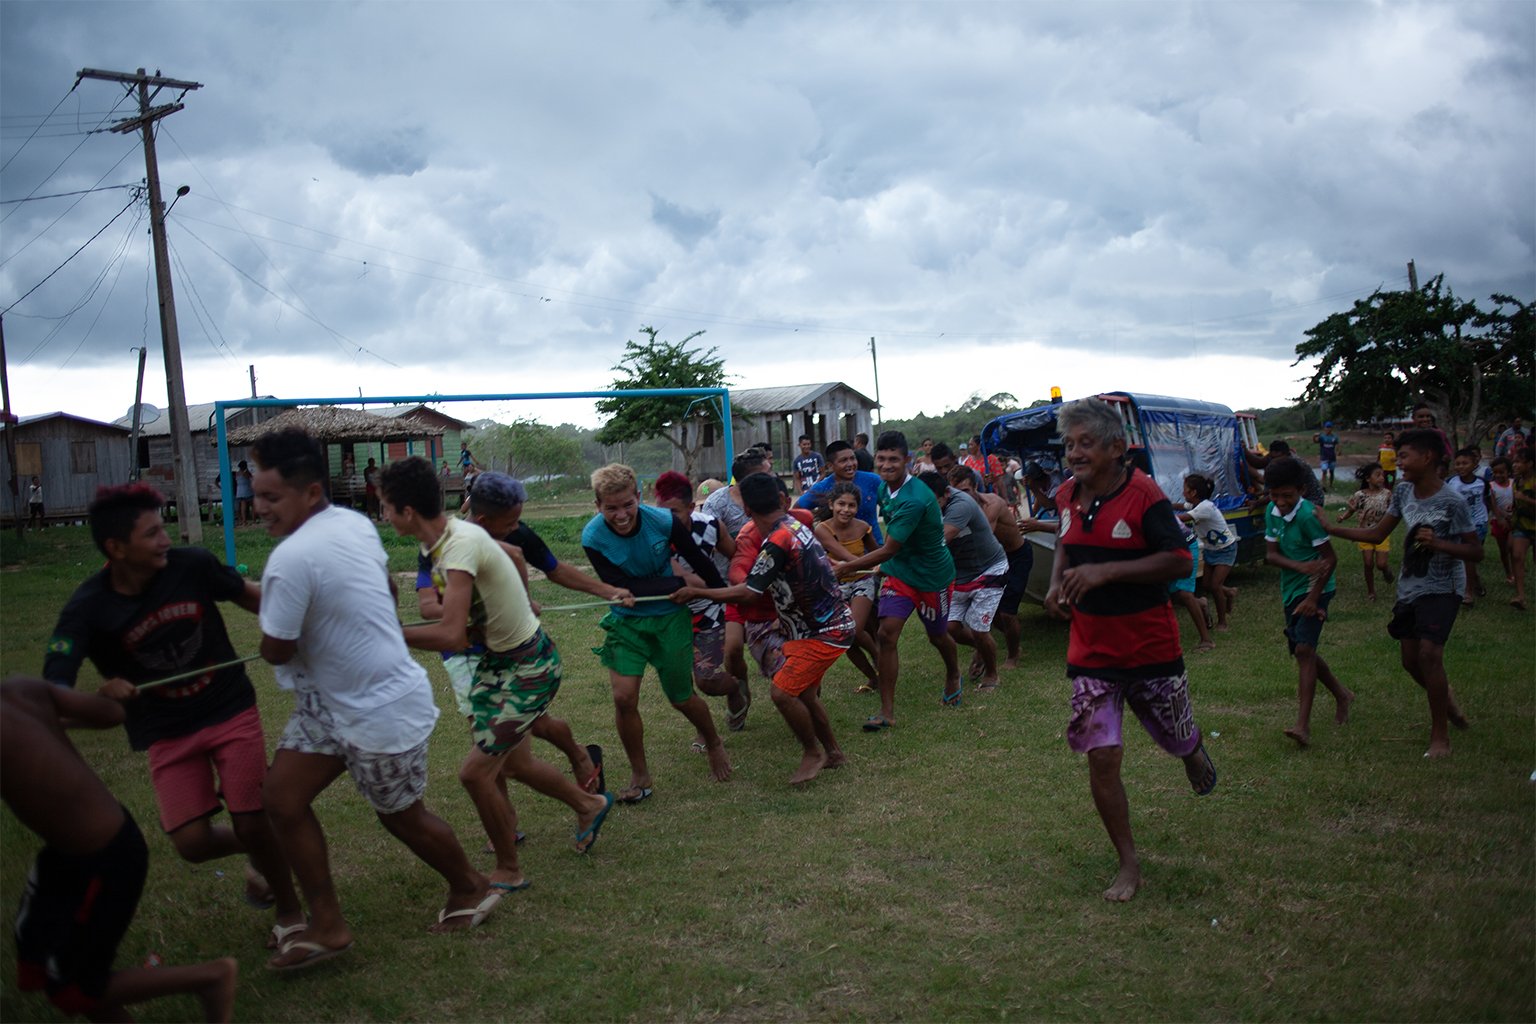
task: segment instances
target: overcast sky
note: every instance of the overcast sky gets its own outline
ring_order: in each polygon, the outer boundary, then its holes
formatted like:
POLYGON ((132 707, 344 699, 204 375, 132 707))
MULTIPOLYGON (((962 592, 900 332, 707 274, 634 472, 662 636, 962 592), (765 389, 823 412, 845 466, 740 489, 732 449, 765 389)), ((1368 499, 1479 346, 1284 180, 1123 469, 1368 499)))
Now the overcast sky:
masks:
MULTIPOLYGON (((9 201, 140 181, 145 171, 138 136, 96 132, 136 106, 115 83, 73 80, 81 68, 152 71, 201 83, 158 134, 163 192, 192 187, 168 217, 189 401, 242 397, 255 363, 259 391, 284 397, 571 390, 607 387, 625 340, 649 323, 673 340, 703 329, 741 388, 837 380, 874 395, 869 337, 878 339, 881 396, 891 417, 955 407, 971 394, 1145 390, 1249 406, 1284 405, 1300 391, 1293 353, 1306 328, 1379 287, 1406 288, 1406 262, 1479 301, 1496 291, 1536 297, 1536 4, 537 3, 32 3, 0 2, 0 309, 12 304, 100 231, 80 255, 3 317, 13 408, 114 419, 132 403, 135 345, 151 350, 145 401, 166 402, 144 209, 126 188, 21 203, 9 201)), ((479 409, 593 423, 589 405, 479 409)))

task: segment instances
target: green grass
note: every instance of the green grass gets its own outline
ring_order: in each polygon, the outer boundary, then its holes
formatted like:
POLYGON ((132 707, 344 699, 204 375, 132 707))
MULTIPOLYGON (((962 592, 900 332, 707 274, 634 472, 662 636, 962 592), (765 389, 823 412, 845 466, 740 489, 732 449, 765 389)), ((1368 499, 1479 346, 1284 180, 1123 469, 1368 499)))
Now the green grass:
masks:
MULTIPOLYGON (((448 937, 425 933, 441 899, 440 880, 383 832, 349 784, 337 783, 318 802, 342 899, 358 941, 348 957, 293 978, 263 971, 265 918, 241 903, 238 863, 186 865, 154 834, 149 884, 118 961, 133 965, 153 951, 174 964, 232 953, 243 965, 236 1017, 267 1020, 1056 1020, 1529 1020, 1536 1016, 1536 820, 1530 774, 1536 763, 1532 617, 1513 612, 1490 544, 1490 596, 1456 624, 1446 663, 1473 722, 1448 762, 1424 762, 1428 710, 1383 631, 1391 600, 1365 603, 1354 546, 1339 545, 1342 589, 1323 639, 1324 654, 1359 696, 1354 723, 1337 729, 1325 697, 1314 716, 1314 748, 1300 753, 1279 732, 1294 716, 1294 667, 1284 654, 1275 575, 1256 566, 1238 570, 1239 608, 1216 653, 1189 657, 1196 712, 1221 777, 1214 796, 1194 798, 1179 766, 1130 725, 1124 770, 1147 886, 1132 904, 1112 907, 1098 899, 1115 863, 1088 796, 1084 763, 1066 749, 1065 628, 1026 607, 1026 667, 1005 675, 1001 691, 942 711, 935 657, 913 627, 904 639, 898 729, 868 737, 856 725, 872 708, 845 662, 829 675, 825 700, 853 763, 796 792, 784 785, 797 753, 766 700, 728 743, 738 774, 725 786, 709 782, 686 725, 648 682, 642 698, 657 795, 645 804, 616 810, 590 858, 571 853, 566 808, 516 790, 531 891, 506 900, 480 931, 448 937)), ((79 527, 47 531, 0 575, 0 671, 36 671, 56 612, 75 585, 100 562, 79 527)), ((607 746, 611 789, 625 781, 592 612, 553 614, 547 624, 565 656, 566 680, 557 708, 583 738, 607 746)), ((433 658, 425 656, 445 712, 434 740, 428 802, 478 851, 479 824, 454 775, 467 741, 433 658)), ((143 824, 156 821, 144 760, 112 733, 80 735, 81 750, 143 824)), ((12 906, 37 843, 7 812, 0 816, 0 889, 12 906)), ((43 999, 18 993, 8 972, 0 996, 4 1020, 59 1020, 43 999)), ((290 703, 261 664, 253 670, 270 739, 275 739, 290 703)), ((560 554, 571 557, 582 514, 539 523, 560 554)), ((227 612, 237 650, 253 650, 258 634, 252 616, 227 612)), ((259 567, 271 542, 242 530, 239 560, 259 567)), ((193 1019, 191 1000, 146 1006, 147 1019, 193 1019)), ((414 569, 410 545, 389 542, 393 569, 414 569)), ((550 603, 569 596, 539 583, 535 596, 550 603)))

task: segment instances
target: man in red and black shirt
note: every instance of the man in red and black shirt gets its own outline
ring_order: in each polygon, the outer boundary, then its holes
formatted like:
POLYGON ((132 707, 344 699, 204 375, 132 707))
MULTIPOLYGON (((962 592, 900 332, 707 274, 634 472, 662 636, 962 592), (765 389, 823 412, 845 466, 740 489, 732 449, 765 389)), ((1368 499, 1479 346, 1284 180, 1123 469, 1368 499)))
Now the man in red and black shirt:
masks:
POLYGON ((1053 614, 1071 619, 1067 672, 1073 683, 1068 741, 1073 750, 1088 755, 1093 800, 1119 857, 1119 874, 1103 898, 1118 902, 1129 901, 1141 887, 1141 872, 1130 828, 1128 805, 1121 777, 1123 707, 1127 703, 1158 746, 1184 761, 1186 773, 1197 795, 1212 791, 1217 777, 1194 723, 1177 624, 1168 596, 1168 584, 1189 574, 1192 562, 1168 500, 1151 478, 1125 462, 1126 441, 1118 415, 1103 402, 1089 398, 1063 407, 1057 421, 1072 479, 1061 487, 1056 498, 1060 527, 1046 607, 1053 614))

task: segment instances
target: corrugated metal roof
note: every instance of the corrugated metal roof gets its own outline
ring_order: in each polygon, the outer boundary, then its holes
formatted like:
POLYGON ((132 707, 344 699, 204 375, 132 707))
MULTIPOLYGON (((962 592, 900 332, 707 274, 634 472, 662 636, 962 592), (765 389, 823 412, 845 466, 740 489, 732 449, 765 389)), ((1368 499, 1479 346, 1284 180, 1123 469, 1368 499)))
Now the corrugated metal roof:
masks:
MULTIPOLYGON (((194 433, 210 430, 216 402, 192 404, 188 406, 188 421, 190 432, 194 433)), ((140 424, 140 437, 159 436, 168 436, 170 432, 170 417, 166 408, 161 407, 159 417, 153 422, 140 424)), ((226 409, 226 424, 232 426, 241 420, 236 418, 249 419, 253 412, 249 409, 226 409)), ((131 415, 123 415, 112 422, 116 425, 131 429, 132 423, 131 415)), ((274 396, 261 396, 268 399, 274 396)))
POLYGON ((125 432, 132 432, 120 424, 104 422, 60 411, 22 417, 16 422, 18 427, 54 418, 63 418, 95 426, 111 429, 125 429, 125 432))
POLYGON ((733 411, 758 413, 791 411, 804 408, 817 401, 836 388, 843 388, 872 408, 875 403, 866 396, 842 382, 822 383, 770 388, 731 390, 730 399, 733 411))
POLYGON ((399 418, 419 411, 432 413, 452 421, 458 425, 457 429, 464 429, 470 424, 440 410, 425 404, 416 404, 414 405, 402 405, 387 407, 372 408, 365 410, 373 414, 393 418, 399 418))

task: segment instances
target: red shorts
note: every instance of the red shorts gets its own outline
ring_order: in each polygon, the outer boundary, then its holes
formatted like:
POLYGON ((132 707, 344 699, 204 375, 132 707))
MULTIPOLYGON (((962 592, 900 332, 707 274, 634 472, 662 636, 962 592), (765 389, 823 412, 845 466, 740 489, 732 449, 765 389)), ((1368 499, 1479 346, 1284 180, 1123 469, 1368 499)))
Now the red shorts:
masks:
POLYGON ((267 767, 266 745, 259 713, 254 706, 225 721, 181 737, 155 742, 148 749, 149 765, 163 831, 170 833, 193 821, 217 812, 222 804, 232 814, 262 811, 261 791, 267 767))
POLYGON ((846 653, 847 649, 815 639, 787 640, 783 645, 784 662, 773 678, 773 685, 788 694, 797 697, 812 687, 819 685, 828 668, 846 653))
POLYGON ((725 603, 724 620, 729 623, 777 622, 777 612, 771 600, 766 600, 747 604, 725 603))

